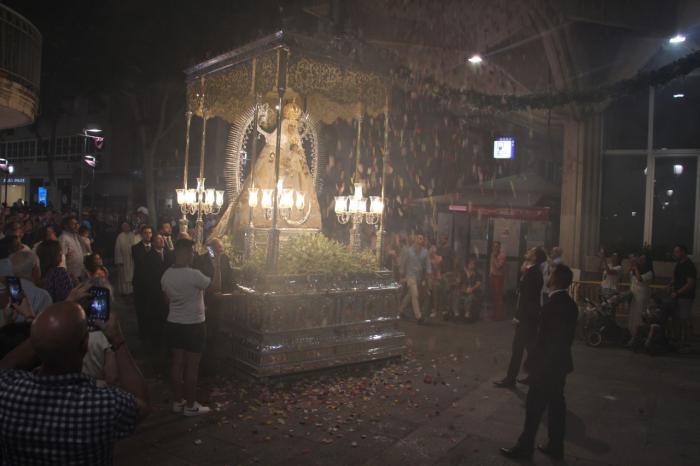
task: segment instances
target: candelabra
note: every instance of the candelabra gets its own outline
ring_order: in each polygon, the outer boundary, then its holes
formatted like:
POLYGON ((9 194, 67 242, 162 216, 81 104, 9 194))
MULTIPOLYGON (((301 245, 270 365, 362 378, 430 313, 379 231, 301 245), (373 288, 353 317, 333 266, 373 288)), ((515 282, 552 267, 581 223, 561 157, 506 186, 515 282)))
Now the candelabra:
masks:
MULTIPOLYGON (((283 179, 280 179, 277 185, 277 204, 278 214, 288 223, 292 223, 299 224, 304 223, 304 219, 296 221, 292 220, 294 211, 303 212, 306 205, 305 193, 289 188, 283 188, 283 179)), ((271 220, 273 216, 275 189, 261 189, 253 187, 248 189, 248 205, 253 209, 259 207, 263 209, 265 220, 271 220)))
POLYGON ((205 178, 197 178, 197 189, 187 188, 176 189, 177 197, 177 202, 180 207, 183 216, 197 214, 197 225, 202 224, 204 216, 211 214, 215 215, 219 213, 224 201, 224 192, 221 190, 209 189, 205 188, 205 178))
POLYGON ((384 208, 384 202, 380 196, 370 196, 368 205, 368 199, 363 197, 362 183, 354 183, 355 190, 352 196, 335 196, 335 210, 339 223, 346 224, 351 221, 352 225, 350 239, 351 248, 353 252, 359 252, 361 248, 360 233, 359 226, 363 223, 377 226, 381 218, 384 208))

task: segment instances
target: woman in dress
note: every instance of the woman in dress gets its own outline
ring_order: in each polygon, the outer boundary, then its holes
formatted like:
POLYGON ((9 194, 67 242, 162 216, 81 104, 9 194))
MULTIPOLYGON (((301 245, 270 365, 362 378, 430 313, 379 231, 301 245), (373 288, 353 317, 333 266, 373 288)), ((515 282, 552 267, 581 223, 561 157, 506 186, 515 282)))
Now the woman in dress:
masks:
POLYGON ((631 345, 639 327, 642 323, 642 316, 647 306, 650 295, 650 290, 649 285, 654 276, 652 258, 645 253, 630 257, 630 290, 632 297, 628 322, 628 328, 632 337, 629 344, 631 345))
POLYGON ((41 242, 37 250, 37 254, 39 259, 41 274, 42 287, 48 291, 54 303, 65 301, 70 293, 74 286, 69 274, 65 268, 61 266, 62 258, 62 251, 60 243, 56 240, 46 240, 41 242))

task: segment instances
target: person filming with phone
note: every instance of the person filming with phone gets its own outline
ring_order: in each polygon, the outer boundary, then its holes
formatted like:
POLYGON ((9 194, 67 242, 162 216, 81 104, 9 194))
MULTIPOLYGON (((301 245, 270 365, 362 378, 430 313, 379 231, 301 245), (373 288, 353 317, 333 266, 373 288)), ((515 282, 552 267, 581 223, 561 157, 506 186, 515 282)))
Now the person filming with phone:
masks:
MULTIPOLYGON (((12 303, 19 304, 24 296, 27 298, 35 315, 38 315, 53 303, 51 296, 47 290, 38 287, 35 283, 39 282, 40 278, 40 274, 37 257, 33 252, 25 250, 21 250, 14 253, 10 256, 10 260, 12 267, 13 276, 5 277, 10 291, 10 299, 12 303)), ((19 315, 19 321, 24 321, 23 316, 19 315)))
POLYGON ((171 377, 174 393, 173 412, 191 416, 196 416, 209 413, 211 408, 201 405, 196 399, 196 391, 201 355, 204 350, 207 336, 204 299, 204 291, 213 283, 211 279, 192 266, 194 258, 194 241, 185 238, 176 240, 174 249, 175 262, 161 277, 161 287, 169 302, 169 310, 165 330, 166 341, 172 352, 171 377))
POLYGON ((100 387, 92 377, 81 372, 89 342, 88 317, 82 307, 75 302, 65 301, 48 307, 35 318, 31 326, 30 338, 0 360, 0 434, 0 464, 63 464, 86 465, 111 464, 114 442, 133 433, 137 423, 144 419, 149 411, 149 397, 146 383, 131 355, 116 317, 112 314, 107 322, 93 321, 104 333, 114 353, 120 376, 120 388, 112 386, 100 387), (38 370, 28 371, 38 365, 38 370))

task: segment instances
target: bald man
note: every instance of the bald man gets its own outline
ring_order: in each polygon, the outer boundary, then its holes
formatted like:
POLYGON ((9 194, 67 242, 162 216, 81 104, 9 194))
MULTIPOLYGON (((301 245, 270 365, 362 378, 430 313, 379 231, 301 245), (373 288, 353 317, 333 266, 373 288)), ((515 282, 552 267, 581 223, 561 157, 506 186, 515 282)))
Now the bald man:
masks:
POLYGON ((146 384, 129 351, 117 320, 113 313, 108 323, 99 323, 115 354, 122 388, 97 386, 93 378, 81 373, 83 360, 88 348, 88 330, 85 313, 77 303, 63 302, 50 306, 33 321, 30 338, 0 361, 0 455, 0 464, 65 464, 84 465, 111 464, 114 442, 131 434, 137 423, 148 414, 148 394, 146 384), (22 370, 38 365, 39 369, 33 372, 22 370), (58 425, 66 435, 57 435, 58 425))

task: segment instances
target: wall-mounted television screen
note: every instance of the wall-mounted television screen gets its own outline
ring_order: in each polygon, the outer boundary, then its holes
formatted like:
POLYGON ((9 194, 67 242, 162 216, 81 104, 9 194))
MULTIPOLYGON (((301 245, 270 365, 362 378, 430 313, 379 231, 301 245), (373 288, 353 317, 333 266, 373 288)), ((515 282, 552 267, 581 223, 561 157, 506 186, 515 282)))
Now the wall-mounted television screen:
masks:
POLYGON ((507 159, 509 160, 514 158, 514 154, 515 142, 514 138, 498 138, 494 141, 493 158, 496 159, 507 159))

